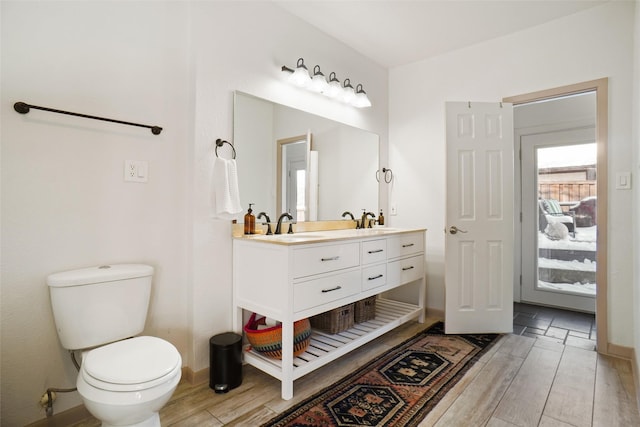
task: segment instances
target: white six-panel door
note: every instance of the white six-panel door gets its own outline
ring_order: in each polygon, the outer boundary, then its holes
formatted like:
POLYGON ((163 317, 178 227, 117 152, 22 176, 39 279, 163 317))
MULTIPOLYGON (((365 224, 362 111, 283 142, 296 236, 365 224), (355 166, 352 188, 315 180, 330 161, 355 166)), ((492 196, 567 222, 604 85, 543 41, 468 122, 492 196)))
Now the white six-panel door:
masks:
POLYGON ((448 102, 446 106, 447 182, 445 257, 445 333, 511 332, 513 315, 513 267, 514 263, 513 200, 514 163, 513 126, 513 110, 511 104, 491 103, 448 102))

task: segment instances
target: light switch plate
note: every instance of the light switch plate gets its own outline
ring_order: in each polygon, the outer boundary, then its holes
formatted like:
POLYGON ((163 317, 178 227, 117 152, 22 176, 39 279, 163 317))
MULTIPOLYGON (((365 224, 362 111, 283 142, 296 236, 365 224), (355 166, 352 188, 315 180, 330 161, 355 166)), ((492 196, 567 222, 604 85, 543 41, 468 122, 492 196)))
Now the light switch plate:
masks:
POLYGON ((616 189, 620 189, 625 190, 631 189, 631 173, 629 172, 620 172, 616 173, 616 189))

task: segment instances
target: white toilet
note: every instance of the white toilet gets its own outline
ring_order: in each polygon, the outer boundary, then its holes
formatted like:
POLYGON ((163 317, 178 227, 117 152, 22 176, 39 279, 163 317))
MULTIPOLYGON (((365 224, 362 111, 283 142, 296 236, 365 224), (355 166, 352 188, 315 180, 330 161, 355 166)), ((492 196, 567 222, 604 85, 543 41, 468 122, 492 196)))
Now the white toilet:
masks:
POLYGON ((82 361, 77 380, 78 391, 87 409, 102 422, 102 427, 121 426, 149 427, 160 426, 159 411, 171 397, 181 377, 182 360, 178 351, 172 344, 159 338, 147 336, 135 337, 144 329, 150 297, 153 267, 139 264, 122 264, 96 267, 52 274, 47 279, 58 336, 63 347, 70 350, 82 350, 82 361))

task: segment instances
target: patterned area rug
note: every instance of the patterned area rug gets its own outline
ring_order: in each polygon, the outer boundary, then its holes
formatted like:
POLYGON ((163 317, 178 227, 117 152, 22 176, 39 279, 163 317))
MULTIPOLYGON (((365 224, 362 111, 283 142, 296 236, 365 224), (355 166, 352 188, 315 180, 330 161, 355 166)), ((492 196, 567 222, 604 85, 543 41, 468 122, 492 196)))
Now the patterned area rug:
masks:
POLYGON ((262 427, 371 426, 385 426, 404 427, 417 426, 428 413, 478 359, 486 351, 498 340, 499 334, 444 335, 444 323, 437 323, 365 365, 349 375, 269 421, 262 427))

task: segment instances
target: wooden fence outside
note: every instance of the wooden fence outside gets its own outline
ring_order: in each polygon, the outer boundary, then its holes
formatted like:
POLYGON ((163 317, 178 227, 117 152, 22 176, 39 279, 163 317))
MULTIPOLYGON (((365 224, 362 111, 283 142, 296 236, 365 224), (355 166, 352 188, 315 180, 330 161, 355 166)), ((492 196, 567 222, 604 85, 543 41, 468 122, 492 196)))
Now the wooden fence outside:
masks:
POLYGON ((554 199, 559 201, 561 205, 566 206, 572 205, 587 197, 596 196, 596 181, 572 181, 570 182, 559 182, 539 183, 538 187, 539 191, 539 198, 546 199, 554 199))

